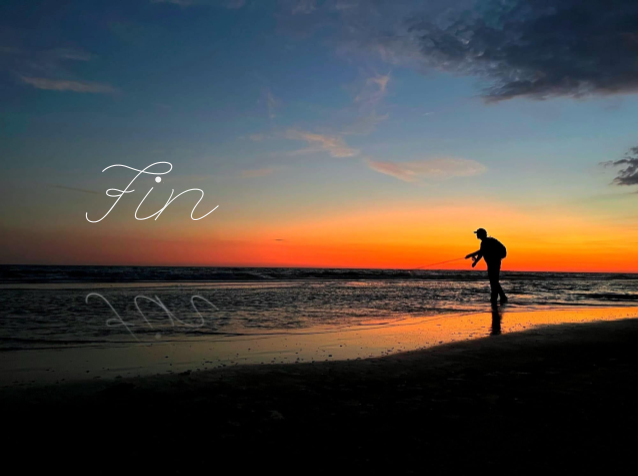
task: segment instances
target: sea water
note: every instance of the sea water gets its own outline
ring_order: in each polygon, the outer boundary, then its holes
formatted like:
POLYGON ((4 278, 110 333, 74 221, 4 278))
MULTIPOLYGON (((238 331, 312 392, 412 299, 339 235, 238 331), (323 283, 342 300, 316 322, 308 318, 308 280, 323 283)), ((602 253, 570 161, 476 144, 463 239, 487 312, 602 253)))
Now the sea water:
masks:
MULTIPOLYGON (((0 349, 4 351, 102 345, 125 345, 129 343, 185 341, 192 339, 267 335, 318 329, 326 330, 357 326, 379 325, 431 316, 445 317, 465 313, 489 311, 489 288, 485 271, 457 271, 341 269, 172 267, 2 266, 0 270, 0 349)), ((503 271, 502 284, 510 300, 509 311, 519 311, 577 306, 635 306, 638 302, 638 274, 540 273, 503 271)))

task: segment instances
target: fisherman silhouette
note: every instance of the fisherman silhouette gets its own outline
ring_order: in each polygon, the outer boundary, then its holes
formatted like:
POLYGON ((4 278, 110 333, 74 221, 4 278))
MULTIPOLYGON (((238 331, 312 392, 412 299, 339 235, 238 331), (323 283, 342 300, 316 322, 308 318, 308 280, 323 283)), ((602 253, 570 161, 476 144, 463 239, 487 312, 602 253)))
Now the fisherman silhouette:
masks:
POLYGON ((478 251, 468 254, 464 259, 473 258, 472 267, 475 267, 482 257, 485 260, 488 271, 488 277, 491 289, 491 304, 496 306, 499 295, 501 304, 505 304, 508 300, 499 282, 501 265, 501 261, 506 257, 506 247, 496 239, 492 237, 488 237, 486 229, 480 228, 474 232, 481 241, 481 245, 478 251))

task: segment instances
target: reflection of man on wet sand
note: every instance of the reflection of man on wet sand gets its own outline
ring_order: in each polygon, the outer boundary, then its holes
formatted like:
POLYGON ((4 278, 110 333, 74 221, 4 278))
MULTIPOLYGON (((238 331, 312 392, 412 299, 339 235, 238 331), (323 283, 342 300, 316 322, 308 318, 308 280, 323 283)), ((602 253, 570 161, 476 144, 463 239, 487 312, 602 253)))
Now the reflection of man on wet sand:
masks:
POLYGON ((468 254, 464 259, 473 258, 472 267, 475 267, 482 257, 485 261, 488 269, 488 274, 491 290, 491 303, 496 306, 499 295, 501 304, 505 304, 508 300, 499 282, 500 276, 501 262, 506 256, 506 247, 496 239, 492 237, 488 237, 486 229, 480 228, 474 232, 481 241, 481 245, 478 251, 468 254))
POLYGON ((492 306, 492 325, 490 331, 490 336, 496 336, 501 334, 501 325, 503 313, 501 308, 497 306, 492 306))

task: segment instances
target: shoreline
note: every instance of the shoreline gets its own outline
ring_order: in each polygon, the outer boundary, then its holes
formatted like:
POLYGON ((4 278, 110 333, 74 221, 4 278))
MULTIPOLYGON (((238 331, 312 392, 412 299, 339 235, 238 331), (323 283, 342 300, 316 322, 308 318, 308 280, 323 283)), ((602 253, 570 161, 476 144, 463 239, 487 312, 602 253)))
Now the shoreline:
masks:
POLYGON ((619 321, 630 318, 638 318, 638 307, 587 307, 530 309, 517 309, 504 306, 490 312, 453 313, 419 318, 405 318, 394 322, 341 327, 327 326, 283 332, 269 332, 251 335, 194 337, 186 340, 166 342, 156 341, 110 345, 96 345, 51 349, 10 350, 0 353, 4 358, 0 362, 0 388, 23 386, 62 384, 71 381, 110 380, 125 378, 204 371, 219 368, 249 365, 299 364, 306 362, 362 360, 440 346, 454 342, 475 340, 483 337, 522 332, 543 327, 599 321, 619 321))
MULTIPOLYGON (((298 472, 309 465, 328 471, 362 470, 413 473, 455 474, 483 469, 521 474, 539 471, 608 469, 634 463, 635 436, 622 430, 631 430, 638 421, 635 402, 638 395, 638 318, 617 321, 550 326, 376 358, 350 361, 241 366, 196 372, 107 381, 92 381, 40 387, 3 389, 0 400, 20 417, 13 423, 9 419, 10 449, 36 433, 46 454, 59 455, 71 450, 99 457, 98 474, 110 472, 126 463, 128 468, 154 470, 164 474, 210 469, 219 458, 236 463, 241 471, 271 468, 286 473, 298 472), (65 439, 54 438, 60 428, 65 428, 65 439)), ((85 465, 69 462, 69 472, 86 471, 85 465)))

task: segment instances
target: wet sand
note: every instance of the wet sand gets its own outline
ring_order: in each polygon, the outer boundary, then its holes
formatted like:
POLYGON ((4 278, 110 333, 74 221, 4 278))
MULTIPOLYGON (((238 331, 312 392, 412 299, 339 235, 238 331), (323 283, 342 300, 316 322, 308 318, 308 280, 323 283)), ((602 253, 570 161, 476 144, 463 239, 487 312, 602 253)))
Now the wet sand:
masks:
POLYGON ((1 395, 8 456, 24 450, 29 456, 21 465, 44 470, 62 469, 67 473, 143 473, 166 474, 275 472, 279 474, 329 473, 336 474, 467 474, 487 470, 493 473, 522 474, 631 470, 635 463, 638 385, 638 318, 617 321, 549 326, 375 358, 351 361, 241 366, 178 374, 3 389, 1 395))
POLYGON ((451 314, 377 322, 371 321, 353 326, 317 326, 305 329, 235 336, 219 336, 191 337, 185 340, 164 342, 160 339, 142 343, 80 346, 64 348, 20 350, 0 353, 0 389, 17 385, 36 385, 98 379, 112 379, 198 371, 238 365, 311 362, 366 359, 422 349, 460 341, 477 339, 501 333, 506 334, 553 325, 638 318, 638 307, 596 307, 523 309, 510 306, 502 306, 492 313, 451 314))

